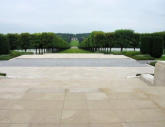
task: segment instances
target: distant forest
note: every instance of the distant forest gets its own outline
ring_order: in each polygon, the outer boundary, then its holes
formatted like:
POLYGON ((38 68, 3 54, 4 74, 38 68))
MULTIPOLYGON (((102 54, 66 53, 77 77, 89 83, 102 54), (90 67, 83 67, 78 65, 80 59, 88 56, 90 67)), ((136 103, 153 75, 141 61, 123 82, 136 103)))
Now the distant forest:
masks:
POLYGON ((87 39, 90 33, 74 34, 64 33, 56 33, 56 35, 57 35, 63 39, 67 42, 71 42, 71 40, 74 36, 75 37, 80 41, 78 42, 82 42, 86 37, 87 39))

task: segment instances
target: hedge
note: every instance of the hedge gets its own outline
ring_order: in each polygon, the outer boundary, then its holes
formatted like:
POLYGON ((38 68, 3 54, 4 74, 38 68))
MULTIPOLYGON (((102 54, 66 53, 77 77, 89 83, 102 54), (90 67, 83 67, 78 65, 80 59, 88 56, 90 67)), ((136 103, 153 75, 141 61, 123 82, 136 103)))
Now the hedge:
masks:
POLYGON ((140 50, 142 54, 151 54, 151 47, 152 37, 147 35, 148 36, 142 36, 141 39, 140 50))
POLYGON ((163 52, 163 39, 161 37, 157 36, 158 37, 154 37, 152 38, 152 42, 151 46, 152 44, 151 55, 152 57, 159 58, 162 56, 163 52))
POLYGON ((8 54, 10 50, 10 48, 8 40, 6 35, 0 34, 0 54, 8 54))
POLYGON ((140 46, 141 53, 145 54, 149 54, 153 57, 156 58, 160 58, 162 56, 163 52, 163 40, 161 36, 151 35, 143 35, 141 38, 141 48, 140 46))

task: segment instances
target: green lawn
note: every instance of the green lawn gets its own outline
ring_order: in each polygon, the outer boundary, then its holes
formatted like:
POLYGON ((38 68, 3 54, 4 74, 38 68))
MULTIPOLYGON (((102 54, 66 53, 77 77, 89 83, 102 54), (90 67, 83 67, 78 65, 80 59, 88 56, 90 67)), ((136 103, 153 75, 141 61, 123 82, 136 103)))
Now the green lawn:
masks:
POLYGON ((8 60, 22 55, 26 55, 33 54, 32 52, 21 52, 15 51, 11 51, 10 54, 4 55, 0 55, 0 60, 8 60))
POLYGON ((9 55, 0 55, 0 60, 8 60, 13 58, 13 55, 12 57, 9 53, 9 55))
MULTIPOLYGON (((145 54, 141 54, 140 52, 136 51, 137 52, 131 51, 125 51, 123 52, 113 52, 110 54, 119 55, 124 55, 134 59, 137 60, 164 60, 165 62, 165 54, 160 58, 154 58, 149 55, 145 54)), ((156 61, 155 62, 151 62, 150 65, 155 66, 156 62, 156 61)))
POLYGON ((78 47, 79 46, 79 42, 75 40, 71 42, 70 41, 70 46, 73 47, 78 47))
POLYGON ((165 60, 165 53, 162 57, 157 59, 158 60, 165 60))
POLYGON ((72 49, 68 49, 58 52, 61 53, 92 53, 86 50, 75 48, 70 48, 72 49))
MULTIPOLYGON (((155 60, 165 61, 165 54, 160 58, 159 58, 155 60)), ((150 65, 155 66, 155 64, 158 62, 151 62, 150 65)))
POLYGON ((6 76, 6 73, 0 73, 0 76, 6 76))
POLYGON ((156 58, 154 58, 149 55, 137 55, 133 56, 128 56, 136 60, 154 60, 156 58))
POLYGON ((116 52, 112 52, 109 54, 119 55, 123 55, 127 56, 136 60, 154 60, 154 58, 149 55, 145 54, 142 54, 138 51, 124 51, 122 52, 118 51, 114 51, 116 52))

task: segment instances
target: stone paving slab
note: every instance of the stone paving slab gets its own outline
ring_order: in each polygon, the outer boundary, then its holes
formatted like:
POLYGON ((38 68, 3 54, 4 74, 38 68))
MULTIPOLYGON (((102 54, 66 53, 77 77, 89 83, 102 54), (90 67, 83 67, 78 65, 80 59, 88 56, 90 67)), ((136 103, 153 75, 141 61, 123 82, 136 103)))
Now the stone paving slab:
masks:
POLYGON ((15 59, 8 61, 0 61, 0 67, 145 67, 150 66, 146 64, 142 64, 132 59, 128 58, 120 58, 122 59, 110 58, 107 59, 103 58, 84 58, 71 58, 69 59, 65 58, 47 59, 49 58, 44 59, 40 58, 36 59, 30 58, 22 58, 24 59, 18 58, 20 59, 15 59))
POLYGON ((6 72, 9 77, 0 79, 0 127, 165 127, 165 87, 159 87, 149 86, 134 75, 138 73, 153 73, 154 67, 146 67, 75 67, 0 67, 0 72, 6 72))
MULTIPOLYGON (((114 92, 106 93, 101 90, 95 93, 91 92, 86 93, 86 92, 73 93, 66 89, 65 92, 65 99, 60 101, 55 99, 50 101, 47 97, 46 99, 43 97, 36 101, 28 100, 26 98, 26 94, 29 94, 28 90, 23 97, 18 99, 0 98, 0 125, 7 124, 15 125, 20 124, 20 126, 25 125, 29 127, 36 125, 44 125, 48 127, 54 125, 71 126, 83 125, 87 126, 102 125, 108 126, 109 125, 125 127, 124 125, 131 126, 136 125, 140 126, 141 125, 149 125, 154 122, 154 125, 160 125, 160 127, 164 125, 165 117, 165 110, 159 107, 160 106, 151 100, 145 92, 142 98, 140 92, 135 94, 135 92, 129 93, 114 92), (71 100, 66 97, 69 95, 74 95, 79 97, 71 100), (94 97, 95 94, 95 98, 89 98, 90 93, 94 97), (8 106, 4 108, 8 101, 8 106)), ((43 96, 47 96, 48 92, 45 91, 43 96)), ((43 89, 40 93, 43 94, 43 89)), ((53 93, 58 95, 60 93, 53 93)), ((34 92, 30 94, 34 94, 34 92)), ((35 93, 38 94, 38 92, 35 93)))
POLYGON ((9 78, 8 80, 10 81, 10 79, 16 80, 19 79, 24 79, 25 81, 24 83, 28 82, 29 80, 26 79, 32 79, 35 84, 37 84, 38 79, 49 82, 52 81, 55 83, 54 80, 58 80, 58 83, 68 80, 69 80, 70 84, 78 84, 82 82, 82 81, 88 81, 93 80, 93 81, 97 80, 111 80, 109 81, 116 80, 116 81, 119 80, 126 79, 132 76, 136 76, 136 74, 141 73, 141 74, 148 73, 154 73, 154 67, 80 67, 36 67, 0 67, 0 71, 6 73, 9 78), (72 80, 77 80, 81 81, 81 82, 72 82, 72 80))
POLYGON ((123 55, 107 55, 99 53, 86 53, 88 54, 84 53, 79 53, 81 54, 77 53, 76 54, 72 53, 68 53, 70 54, 66 53, 52 53, 54 54, 48 53, 50 54, 38 55, 23 55, 16 58, 16 59, 29 58, 33 58, 38 59, 42 58, 43 59, 48 58, 46 59, 51 58, 49 59, 56 58, 68 58, 66 59, 71 58, 98 58, 96 59, 105 58, 114 58, 118 59, 125 58, 129 58, 123 55))

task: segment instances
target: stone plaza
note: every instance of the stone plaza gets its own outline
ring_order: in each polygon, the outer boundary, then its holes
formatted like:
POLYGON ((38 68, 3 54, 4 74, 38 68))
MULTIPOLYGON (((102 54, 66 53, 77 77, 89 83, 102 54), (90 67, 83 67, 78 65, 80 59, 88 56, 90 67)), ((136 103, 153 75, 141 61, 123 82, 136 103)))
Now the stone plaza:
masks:
POLYGON ((165 127, 165 86, 153 86, 149 85, 140 79, 136 74, 154 74, 154 67, 145 64, 141 64, 134 60, 125 56, 119 55, 89 54, 47 54, 43 55, 24 55, 8 61, 4 61, 0 62, 0 71, 8 74, 7 77, 0 77, 0 127, 165 127))

